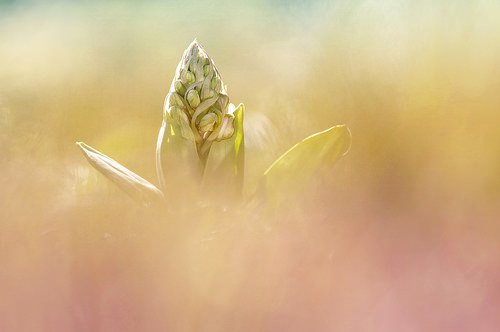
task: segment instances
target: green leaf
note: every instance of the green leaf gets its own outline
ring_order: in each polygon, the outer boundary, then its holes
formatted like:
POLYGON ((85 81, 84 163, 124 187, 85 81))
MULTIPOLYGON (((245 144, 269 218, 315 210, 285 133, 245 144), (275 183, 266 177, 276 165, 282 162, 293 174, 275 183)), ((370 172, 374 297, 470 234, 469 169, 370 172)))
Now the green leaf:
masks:
POLYGON ((351 144, 351 134, 347 126, 343 125, 338 125, 310 136, 295 145, 274 162, 264 173, 264 180, 265 192, 269 199, 276 201, 279 197, 292 194, 303 189, 309 182, 330 169, 339 158, 347 153, 351 144))
POLYGON ((186 203, 188 206, 192 196, 198 192, 201 181, 202 165, 198 156, 194 139, 186 134, 192 129, 182 127, 183 123, 180 123, 173 120, 168 113, 165 113, 166 117, 163 123, 158 137, 156 153, 156 163, 157 173, 161 189, 167 199, 174 204, 186 203))
POLYGON ((164 199, 161 191, 149 182, 126 168, 107 156, 89 146, 82 142, 77 142, 84 155, 92 166, 118 186, 133 198, 146 204, 150 204, 164 199))
POLYGON ((216 142, 212 144, 208 157, 203 178, 203 190, 217 190, 216 197, 226 200, 232 198, 241 198, 243 184, 245 155, 243 122, 245 109, 244 105, 240 103, 233 113, 234 117, 234 133, 231 138, 216 142))

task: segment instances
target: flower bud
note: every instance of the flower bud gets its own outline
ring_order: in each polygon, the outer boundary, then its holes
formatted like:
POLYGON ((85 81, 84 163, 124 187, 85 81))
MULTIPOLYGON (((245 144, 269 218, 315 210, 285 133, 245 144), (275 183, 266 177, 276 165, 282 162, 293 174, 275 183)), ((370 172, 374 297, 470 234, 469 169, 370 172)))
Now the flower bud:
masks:
POLYGON ((217 92, 215 90, 211 89, 205 89, 207 90, 202 90, 202 100, 204 100, 212 98, 216 96, 217 94, 217 92))
POLYGON ((227 114, 224 118, 223 121, 219 134, 217 137, 217 141, 218 141, 230 138, 233 135, 234 131, 234 118, 231 114, 227 114))
POLYGON ((195 74, 192 72, 188 70, 185 70, 181 72, 181 82, 185 84, 188 87, 192 85, 196 80, 195 74))
POLYGON ((203 116, 201 120, 200 119, 199 128, 200 132, 205 132, 212 131, 214 128, 215 124, 217 120, 217 115, 213 113, 208 113, 204 116, 203 116))
POLYGON ((219 94, 218 102, 221 110, 225 110, 228 107, 229 103, 229 97, 225 94, 221 94, 223 93, 219 94))
POLYGON ((182 96, 186 93, 186 88, 182 83, 180 80, 176 80, 174 84, 175 91, 178 93, 182 96))
POLYGON ((204 73, 203 66, 203 59, 200 58, 200 53, 198 52, 194 52, 189 67, 190 71, 194 73, 195 77, 195 81, 202 81, 204 78, 203 71, 204 73))
POLYGON ((191 107, 196 108, 200 103, 200 98, 197 91, 193 89, 188 92, 186 98, 188 102, 191 107))
MULTIPOLYGON (((176 129, 181 131, 182 136, 194 142, 199 157, 204 167, 213 142, 232 137, 234 131, 233 118, 230 114, 229 104, 226 88, 213 61, 195 39, 185 51, 176 71, 167 100, 165 113, 170 115, 171 119, 180 126, 176 129)), ((168 144, 162 141, 158 145, 158 151, 162 151, 162 144, 168 144)))

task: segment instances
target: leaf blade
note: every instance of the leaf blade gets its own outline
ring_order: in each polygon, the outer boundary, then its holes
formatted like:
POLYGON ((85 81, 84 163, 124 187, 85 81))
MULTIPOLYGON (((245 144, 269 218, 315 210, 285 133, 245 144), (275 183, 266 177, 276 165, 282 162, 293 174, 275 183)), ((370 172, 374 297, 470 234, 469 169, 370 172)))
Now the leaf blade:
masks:
POLYGON ((98 171, 109 179, 134 199, 141 201, 146 204, 150 204, 159 200, 163 200, 163 193, 151 183, 128 169, 104 154, 82 142, 77 142, 77 144, 90 164, 98 171))
POLYGON ((347 126, 343 125, 338 125, 321 132, 311 135, 295 145, 286 152, 271 165, 264 173, 264 183, 267 197, 288 194, 300 190, 310 181, 316 176, 326 171, 333 166, 338 159, 347 153, 350 147, 352 138, 351 134, 347 126))
POLYGON ((167 200, 178 207, 184 205, 189 206, 192 197, 197 195, 201 181, 202 165, 198 156, 195 142, 189 138, 184 137, 182 133, 182 128, 172 119, 168 113, 165 113, 165 118, 163 122, 158 136, 156 154, 156 162, 157 174, 160 186, 167 200))

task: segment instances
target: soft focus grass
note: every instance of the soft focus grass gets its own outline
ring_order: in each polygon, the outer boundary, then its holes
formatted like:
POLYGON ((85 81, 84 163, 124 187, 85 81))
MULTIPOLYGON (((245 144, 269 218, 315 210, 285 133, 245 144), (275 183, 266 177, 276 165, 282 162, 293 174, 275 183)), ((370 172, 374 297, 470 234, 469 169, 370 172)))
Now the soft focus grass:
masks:
POLYGON ((289 2, 147 2, 70 3, 0 2, 0 294, 0 327, 1 331, 56 330, 273 330, 470 330, 493 331, 498 324, 500 266, 499 262, 500 117, 500 6, 491 1, 385 1, 289 2), (296 204, 269 215, 250 205, 222 217, 217 211, 196 210, 189 216, 170 218, 161 211, 144 211, 88 166, 73 142, 83 140, 155 183, 154 154, 164 98, 183 50, 196 36, 217 64, 233 103, 246 103, 247 188, 252 188, 257 178, 278 156, 302 138, 336 124, 348 124, 353 136, 353 147, 325 179, 312 185, 296 204))

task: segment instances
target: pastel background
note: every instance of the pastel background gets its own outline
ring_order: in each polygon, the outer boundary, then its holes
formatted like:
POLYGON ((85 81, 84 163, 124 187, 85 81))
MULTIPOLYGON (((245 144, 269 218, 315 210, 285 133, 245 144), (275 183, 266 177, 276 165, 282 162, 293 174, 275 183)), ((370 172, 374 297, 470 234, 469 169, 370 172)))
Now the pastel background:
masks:
POLYGON ((500 66, 500 4, 495 1, 362 1, 228 1, 0 1, 0 331, 500 331, 500 66), (140 207, 89 166, 74 143, 82 140, 155 183, 155 145, 162 118, 162 104, 183 51, 195 36, 215 61, 233 102, 246 104, 247 188, 253 189, 259 175, 280 155, 302 138, 336 124, 348 124, 354 137, 351 149, 324 178, 312 184, 295 203, 270 216, 246 207, 222 218, 213 211, 177 218, 140 207))

